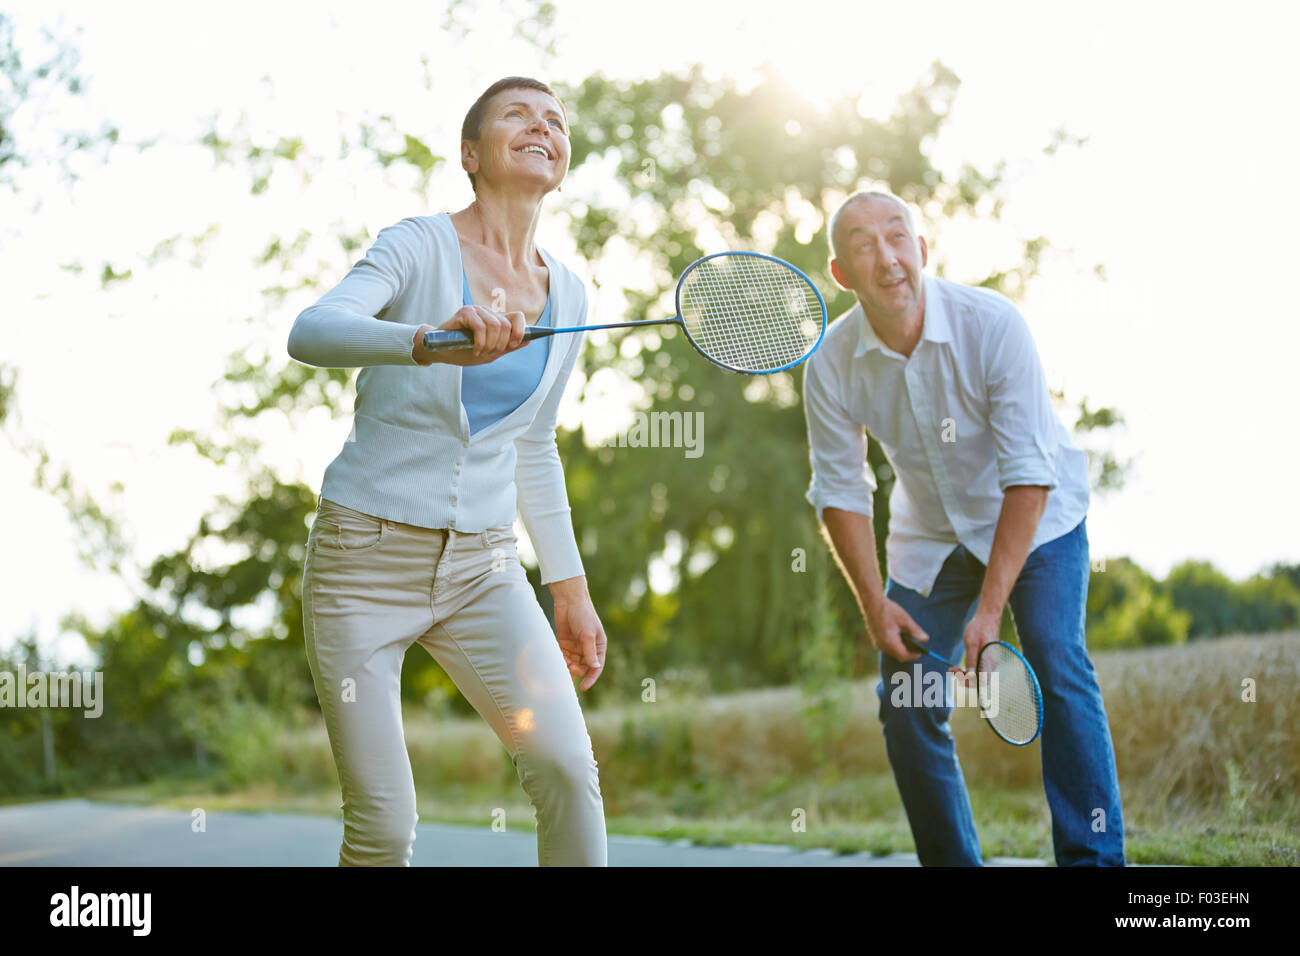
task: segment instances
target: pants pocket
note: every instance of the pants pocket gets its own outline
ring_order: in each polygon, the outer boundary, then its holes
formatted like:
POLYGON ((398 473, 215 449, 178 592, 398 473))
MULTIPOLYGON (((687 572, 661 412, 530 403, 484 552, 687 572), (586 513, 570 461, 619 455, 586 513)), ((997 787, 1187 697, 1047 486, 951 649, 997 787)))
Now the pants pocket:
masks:
POLYGON ((319 503, 315 520, 311 529, 309 546, 314 552, 349 553, 361 553, 376 550, 383 541, 387 527, 386 522, 381 519, 322 498, 319 503))
POLYGON ((513 550, 517 543, 513 525, 507 524, 487 529, 483 534, 483 543, 490 548, 503 547, 513 550))

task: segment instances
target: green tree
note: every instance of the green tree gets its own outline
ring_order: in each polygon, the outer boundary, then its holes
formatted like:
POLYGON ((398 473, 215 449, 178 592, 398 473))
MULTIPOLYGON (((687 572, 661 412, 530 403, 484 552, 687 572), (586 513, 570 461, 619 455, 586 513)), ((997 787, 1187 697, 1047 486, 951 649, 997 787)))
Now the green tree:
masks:
POLYGON ((67 163, 73 155, 94 151, 102 161, 119 138, 119 131, 111 121, 105 121, 98 130, 60 129, 52 144, 48 125, 38 122, 37 110, 48 110, 64 97, 74 97, 84 92, 85 82, 79 71, 80 53, 73 42, 43 29, 42 35, 46 48, 34 56, 20 47, 16 40, 15 21, 7 14, 0 11, 0 185, 17 190, 16 176, 20 170, 36 165, 56 164, 68 178, 77 178, 67 163))
POLYGON ((1106 560, 1104 567, 1094 569, 1090 578, 1086 615, 1087 640, 1090 647, 1096 649, 1114 649, 1184 642, 1188 636, 1189 618, 1161 588, 1156 579, 1129 558, 1106 560))
POLYGON ((1174 567, 1164 581, 1164 586, 1175 605, 1190 615, 1190 637, 1212 636, 1229 633, 1234 629, 1236 585, 1208 561, 1188 560, 1174 567))
POLYGON ((1188 635, 1189 615, 1175 607, 1169 595, 1147 588, 1142 588, 1133 593, 1122 603, 1108 607, 1088 632, 1088 645, 1095 649, 1118 649, 1181 643, 1186 642, 1188 635))
MULTIPOLYGON (((0 10, 0 187, 16 205, 29 201, 39 207, 40 196, 23 190, 23 172, 31 168, 58 168, 65 183, 78 178, 70 163, 73 157, 106 163, 119 140, 118 128, 110 121, 104 121, 98 130, 61 127, 45 118, 65 101, 83 95, 88 85, 79 70, 81 56, 73 41, 42 29, 43 48, 31 52, 19 46, 14 19, 0 10)), ((62 502, 82 535, 82 559, 89 565, 110 568, 125 557, 126 549, 117 520, 76 479, 69 469, 52 459, 44 444, 24 430, 19 410, 17 366, 0 362, 0 430, 11 445, 34 465, 34 485, 62 502)), ((20 216, 0 217, 0 238, 21 238, 20 216)), ((147 148, 147 144, 135 143, 136 148, 147 148)))
POLYGON ((1233 632, 1250 634, 1295 629, 1300 621, 1300 591, 1287 576, 1278 574, 1256 574, 1237 587, 1233 602, 1233 632))

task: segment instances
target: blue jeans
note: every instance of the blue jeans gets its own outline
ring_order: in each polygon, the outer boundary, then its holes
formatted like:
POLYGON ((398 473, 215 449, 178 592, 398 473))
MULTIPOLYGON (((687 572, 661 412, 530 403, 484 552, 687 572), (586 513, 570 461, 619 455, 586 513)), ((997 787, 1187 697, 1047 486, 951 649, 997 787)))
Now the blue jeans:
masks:
MULTIPOLYGON (((1055 857, 1058 865, 1124 865, 1123 824, 1113 747, 1099 685, 1085 646, 1085 605, 1090 567, 1085 524, 1031 551, 1008 598, 1023 651, 1040 682, 1045 712, 1041 736, 1043 784, 1051 815, 1055 857)), ((896 706, 891 700, 892 676, 901 670, 914 680, 915 666, 944 673, 944 665, 928 656, 904 665, 882 652, 879 714, 888 754, 922 865, 981 865, 981 848, 949 725, 950 706, 896 706)), ((964 653, 962 631, 976 609, 986 567, 960 544, 946 560, 928 598, 889 579, 885 596, 900 605, 930 637, 929 650, 958 663, 964 653)))

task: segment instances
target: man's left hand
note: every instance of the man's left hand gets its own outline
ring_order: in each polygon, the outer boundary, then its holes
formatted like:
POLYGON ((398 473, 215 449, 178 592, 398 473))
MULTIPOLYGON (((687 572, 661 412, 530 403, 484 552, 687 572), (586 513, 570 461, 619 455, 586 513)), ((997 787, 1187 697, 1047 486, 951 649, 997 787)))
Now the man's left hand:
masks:
POLYGON ((980 651, 985 645, 995 642, 999 639, 1002 615, 978 610, 965 628, 963 636, 965 651, 965 672, 956 667, 951 668, 952 672, 962 676, 973 674, 978 662, 980 651))

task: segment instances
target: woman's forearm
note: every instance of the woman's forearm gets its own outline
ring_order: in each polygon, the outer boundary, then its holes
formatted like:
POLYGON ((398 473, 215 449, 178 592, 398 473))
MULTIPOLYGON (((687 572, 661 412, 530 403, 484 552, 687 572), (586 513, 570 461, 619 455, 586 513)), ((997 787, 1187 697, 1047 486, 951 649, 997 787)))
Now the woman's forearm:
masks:
POLYGON ((553 582, 548 585, 556 605, 566 605, 590 600, 585 575, 581 575, 553 582))
POLYGON ((311 366, 348 368, 378 365, 414 365, 413 344, 416 327, 353 312, 338 305, 319 303, 305 310, 297 317, 288 337, 287 352, 295 360, 311 366))

